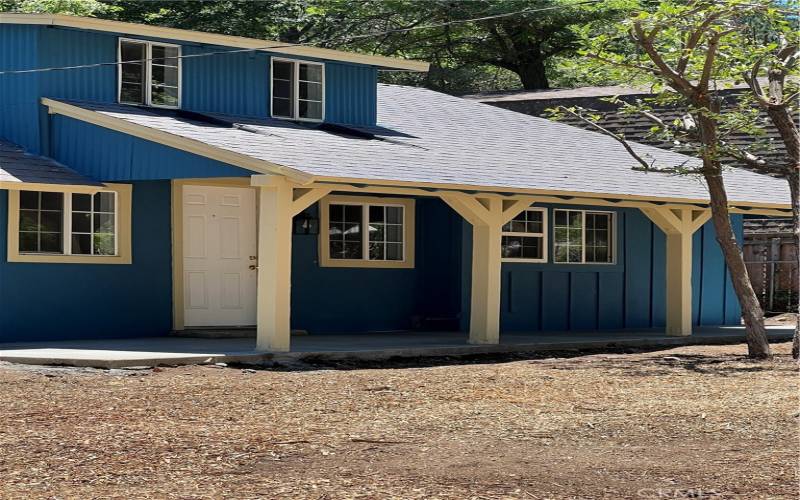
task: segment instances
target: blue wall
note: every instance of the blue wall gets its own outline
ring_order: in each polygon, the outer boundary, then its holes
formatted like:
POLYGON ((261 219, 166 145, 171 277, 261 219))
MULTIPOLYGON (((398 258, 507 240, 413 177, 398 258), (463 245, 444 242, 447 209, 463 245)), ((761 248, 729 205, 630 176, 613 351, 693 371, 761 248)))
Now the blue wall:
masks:
POLYGON ((50 141, 50 156, 81 173, 92 178, 104 181, 118 181, 218 177, 233 177, 250 176, 252 172, 204 157, 182 151, 118 132, 59 115, 51 115, 49 131, 50 141))
MULTIPOLYGON (((292 319, 293 328, 307 330, 313 333, 402 330, 410 329, 430 318, 450 319, 450 329, 456 329, 460 294, 460 261, 452 256, 460 240, 455 215, 444 203, 436 199, 416 199, 415 269, 338 268, 319 268, 319 245, 317 235, 296 235, 293 240, 292 319)), ((309 212, 316 215, 316 207, 309 212)))
MULTIPOLYGON (((614 209, 617 214, 617 263, 608 265, 552 264, 552 244, 548 245, 550 264, 504 263, 502 273, 501 327, 503 331, 560 331, 627 328, 636 329, 664 327, 665 320, 665 235, 637 209, 614 209)), ((715 240, 713 225, 709 222, 695 234, 693 245, 693 305, 695 325, 740 324, 740 309, 731 285, 720 248, 715 240)), ((462 328, 467 329, 469 305, 469 284, 466 285, 462 297, 462 328)), ((465 256, 471 255, 471 228, 465 224, 463 240, 465 256)), ((470 265, 469 256, 462 261, 462 275, 465 282, 469 283, 470 265)), ((734 215, 733 220, 740 242, 742 238, 742 216, 734 215)), ((552 205, 548 210, 550 239, 552 243, 552 205)))
MULTIPOLYGON (((39 122, 45 120, 39 97, 104 102, 117 102, 117 74, 115 65, 99 67, 27 74, 0 75, 0 136, 18 144, 33 153, 46 154, 46 131, 40 131, 39 122)), ((236 53, 183 59, 182 92, 183 108, 190 111, 209 112, 264 118, 269 115, 269 53, 236 53)), ((117 62, 118 34, 94 32, 45 26, 0 24, 0 71, 117 62)), ((368 126, 375 125, 377 118, 377 68, 337 62, 326 62, 326 121, 344 124, 368 126)), ((185 55, 231 50, 223 47, 184 43, 182 47, 185 55)))
POLYGON ((133 261, 132 265, 98 265, 26 263, 9 263, 6 256, 7 212, 7 191, 0 190, 0 305, 0 341, 21 341, 86 338, 104 338, 161 335, 170 331, 172 322, 171 295, 170 215, 170 184, 163 182, 133 182, 133 198, 132 241, 133 261))

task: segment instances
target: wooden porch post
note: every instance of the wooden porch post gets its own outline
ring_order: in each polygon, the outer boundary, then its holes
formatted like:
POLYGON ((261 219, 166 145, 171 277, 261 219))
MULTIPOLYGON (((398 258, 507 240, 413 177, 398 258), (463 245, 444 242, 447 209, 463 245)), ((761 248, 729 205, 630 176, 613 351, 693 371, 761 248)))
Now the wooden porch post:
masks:
POLYGON ((473 226, 472 251, 472 278, 471 297, 469 343, 474 344, 499 344, 501 293, 501 242, 502 226, 532 204, 534 200, 529 198, 509 200, 498 197, 471 196, 458 193, 440 194, 442 199, 473 226))
POLYGON ((258 224, 257 332, 256 348, 260 351, 286 352, 290 350, 291 327, 290 323, 292 231, 292 218, 331 191, 325 188, 297 188, 284 177, 264 175, 252 177, 252 185, 257 186, 259 195, 258 224))
POLYGON ((693 234, 710 219, 710 211, 706 210, 655 208, 641 208, 642 212, 658 226, 666 235, 666 334, 670 336, 688 336, 692 334, 692 244, 693 234))

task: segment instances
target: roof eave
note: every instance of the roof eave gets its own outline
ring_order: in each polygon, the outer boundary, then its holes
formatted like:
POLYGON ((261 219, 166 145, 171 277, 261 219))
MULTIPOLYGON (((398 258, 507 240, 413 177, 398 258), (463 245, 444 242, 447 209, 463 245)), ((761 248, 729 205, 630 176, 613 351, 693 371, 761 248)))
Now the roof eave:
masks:
POLYGON ((239 48, 278 52, 282 54, 368 65, 386 69, 422 72, 427 72, 430 65, 426 62, 347 52, 304 45, 295 45, 287 47, 286 43, 273 41, 247 38, 156 26, 66 15, 46 14, 0 13, 0 24, 16 24, 47 25, 157 38, 239 48))

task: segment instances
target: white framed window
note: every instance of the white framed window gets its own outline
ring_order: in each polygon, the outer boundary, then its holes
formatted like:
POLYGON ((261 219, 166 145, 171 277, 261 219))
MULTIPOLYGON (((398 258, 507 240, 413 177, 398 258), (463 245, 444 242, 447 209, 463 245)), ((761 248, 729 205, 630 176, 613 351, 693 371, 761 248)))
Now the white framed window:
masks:
POLYGON ((525 210, 503 226, 502 231, 502 255, 503 261, 516 262, 547 262, 547 211, 543 208, 530 208, 525 210))
POLYGON ((96 193, 74 192, 26 191, 9 191, 8 262, 123 263, 130 263, 131 209, 131 186, 114 184, 96 193))
POLYGON ((321 219, 321 234, 320 241, 321 265, 328 267, 413 267, 414 257, 414 199, 402 199, 351 197, 338 196, 324 198, 320 203, 321 219))
POLYGON ((272 57, 271 62, 271 117, 303 121, 322 121, 324 117, 324 98, 325 94, 324 75, 325 71, 324 64, 312 62, 278 58, 272 57))
POLYGON ((120 38, 118 50, 118 99, 119 103, 169 108, 179 108, 181 96, 181 47, 177 45, 120 38))
POLYGON ((614 262, 614 236, 615 216, 614 212, 556 209, 554 213, 553 234, 554 238, 554 263, 594 263, 609 264, 614 262))

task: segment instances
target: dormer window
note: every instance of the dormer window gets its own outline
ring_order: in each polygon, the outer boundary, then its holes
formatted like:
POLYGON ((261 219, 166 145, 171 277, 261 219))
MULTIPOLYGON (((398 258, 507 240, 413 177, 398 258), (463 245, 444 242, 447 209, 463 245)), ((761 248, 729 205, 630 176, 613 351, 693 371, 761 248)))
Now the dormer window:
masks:
POLYGON ((305 121, 322 121, 324 117, 324 64, 318 63, 272 58, 271 69, 271 90, 272 96, 271 103, 272 117, 305 121))
POLYGON ((120 39, 119 46, 119 103, 174 108, 180 107, 180 46, 137 40, 120 39))

